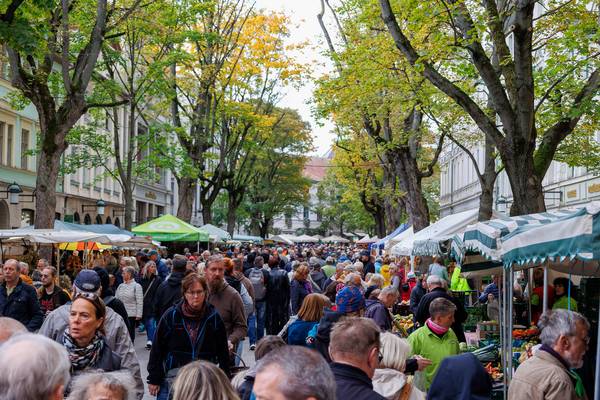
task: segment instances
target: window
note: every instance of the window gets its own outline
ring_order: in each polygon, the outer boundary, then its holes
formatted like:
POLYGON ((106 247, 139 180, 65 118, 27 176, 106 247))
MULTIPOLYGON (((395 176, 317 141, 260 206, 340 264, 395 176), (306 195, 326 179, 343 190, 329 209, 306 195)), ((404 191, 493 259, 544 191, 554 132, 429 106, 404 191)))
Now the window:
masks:
POLYGON ((117 217, 114 222, 114 225, 118 227, 120 227, 120 219, 117 217))
POLYGON ((91 225, 92 221, 90 215, 88 214, 86 214, 84 218, 84 224, 87 225, 91 225))
POLYGON ((7 160, 6 165, 11 166, 13 166, 13 153, 14 153, 13 149, 14 133, 14 129, 13 125, 9 124, 7 126, 7 143, 6 150, 7 148, 6 159, 7 160))
POLYGON ((29 169, 28 162, 28 154, 30 139, 30 134, 29 130, 23 129, 22 128, 21 139, 21 168, 24 169, 29 169))
POLYGON ((292 219, 291 214, 287 213, 286 215, 285 213, 285 224, 288 229, 290 229, 292 226, 292 219))
POLYGON ((310 211, 308 207, 306 206, 304 206, 303 211, 303 217, 305 220, 310 218, 310 211))
POLYGON ((73 216, 73 219, 74 223, 79 224, 80 224, 81 220, 80 222, 80 214, 79 216, 78 212, 75 212, 73 216))
POLYGON ((26 227, 32 225, 34 222, 34 210, 28 209, 22 209, 21 212, 21 227, 26 227))
POLYGON ((110 216, 109 215, 106 219, 106 224, 112 224, 112 221, 110 216))
POLYGON ((104 223, 102 221, 102 217, 99 215, 97 215, 96 220, 96 224, 100 224, 104 223))

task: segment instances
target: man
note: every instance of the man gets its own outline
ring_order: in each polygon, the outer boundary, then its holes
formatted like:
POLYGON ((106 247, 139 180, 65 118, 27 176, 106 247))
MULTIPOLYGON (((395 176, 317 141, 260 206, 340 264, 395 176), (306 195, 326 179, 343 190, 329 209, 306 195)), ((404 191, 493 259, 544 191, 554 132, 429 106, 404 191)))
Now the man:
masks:
POLYGON ((325 283, 327 279, 326 274, 321 270, 321 266, 318 257, 311 257, 309 260, 310 276, 311 280, 316 284, 321 291, 323 291, 325 287, 325 283))
POLYGON ((375 268, 374 264, 371 260, 371 258, 370 254, 368 250, 361 251, 360 260, 364 266, 363 270, 364 274, 363 277, 370 273, 375 273, 375 268))
POLYGON ((499 276, 495 275, 492 275, 492 282, 488 285, 485 288, 482 294, 480 295, 478 299, 480 303, 484 303, 485 304, 488 300, 488 295, 492 295, 494 299, 498 300, 499 298, 499 276))
MULTIPOLYGON (((537 323, 540 317, 545 310, 543 310, 544 284, 544 270, 541 268, 536 268, 533 272, 534 287, 532 291, 531 297, 532 319, 532 323, 537 323)), ((554 287, 549 284, 548 287, 548 306, 550 310, 553 306, 554 300, 554 287)))
POLYGON ((380 354, 379 329, 370 318, 348 317, 336 323, 332 328, 329 350, 333 362, 330 366, 336 382, 336 399, 341 400, 383 400, 386 399, 373 390, 372 380, 375 370, 379 365, 380 354))
POLYGON ((26 327, 18 321, 12 318, 4 317, 0 317, 0 346, 14 335, 28 332, 26 327))
POLYGON ((336 400, 336 395, 333 375, 325 360, 316 352, 300 346, 285 346, 274 350, 261 359, 257 366, 257 371, 253 389, 254 394, 257 400, 336 400))
POLYGON ((265 323, 266 319, 266 305, 269 288, 269 281, 270 275, 268 271, 263 268, 264 261, 262 256, 255 256, 252 268, 248 269, 245 273, 252 285, 254 294, 255 306, 255 314, 249 316, 247 323, 249 330, 250 349, 254 350, 257 342, 264 336, 265 323))
POLYGON ((286 271, 280 268, 280 264, 277 259, 277 262, 273 262, 269 276, 268 288, 266 302, 266 311, 265 324, 267 335, 277 335, 287 323, 289 319, 290 289, 290 283, 286 271))
POLYGON ((583 358, 588 348, 590 324, 584 316, 576 312, 559 309, 543 313, 538 324, 541 330, 540 337, 542 344, 539 350, 519 367, 514 375, 509 388, 509 399, 514 400, 572 399, 587 399, 581 378, 572 370, 583 367, 583 358))
POLYGON ((41 272, 40 273, 46 268, 49 266, 49 262, 46 259, 42 258, 40 259, 39 259, 36 265, 37 270, 41 272))
POLYGON ((168 309, 176 303, 182 298, 181 283, 185 275, 187 263, 185 258, 176 257, 173 261, 173 270, 168 279, 162 282, 156 291, 154 308, 156 321, 160 321, 160 319, 166 310, 168 309))
POLYGON ((38 297, 42 313, 46 316, 55 309, 70 301, 70 297, 62 288, 55 284, 57 276, 57 271, 55 267, 50 266, 42 270, 41 277, 42 287, 38 289, 38 297))
POLYGON ((2 351, 0 351, 0 398, 4 399, 35 400, 63 400, 64 390, 69 383, 71 363, 67 352, 63 346, 41 335, 24 334, 15 336, 2 345, 2 351))
POLYGON ((115 312, 122 317, 126 324, 128 324, 128 315, 125 306, 122 301, 116 298, 113 291, 110 286, 110 277, 107 271, 102 267, 97 266, 93 269, 98 275, 100 279, 101 285, 101 297, 106 307, 109 307, 115 312))
MULTIPOLYGON (((18 263, 19 267, 20 278, 25 284, 33 286, 34 283, 32 277, 30 277, 30 272, 29 265, 26 263, 22 261, 18 263)), ((39 273, 39 270, 35 270, 38 271, 39 273)))
MULTIPOLYGON (((421 276, 417 280, 416 286, 413 289, 410 294, 410 310, 414 317, 416 316, 419 304, 422 298, 427 292, 427 284, 426 280, 427 276, 425 274, 421 274, 421 276)), ((416 322, 416 318, 414 318, 416 322)))
POLYGON ((434 257, 433 258, 433 263, 429 266, 428 271, 428 275, 435 275, 441 278, 447 282, 448 282, 449 284, 450 280, 448 276, 447 268, 441 263, 443 262, 441 257, 440 256, 436 256, 434 257))
POLYGON ((19 264, 17 260, 10 259, 5 262, 3 269, 4 275, 4 282, 0 287, 0 316, 13 318, 24 324, 30 332, 36 331, 42 324, 43 318, 43 314, 40 308, 36 291, 32 286, 26 284, 21 280, 18 268, 19 264))
POLYGON ((73 280, 80 271, 82 267, 82 263, 77 250, 74 250, 68 258, 66 262, 65 269, 65 273, 73 280))
MULTIPOLYGON (((144 386, 141 377, 140 367, 126 322, 122 318, 109 307, 107 307, 104 325, 106 343, 121 359, 121 368, 129 371, 134 378, 138 398, 142 398, 144 391, 144 386)), ((70 310, 71 303, 68 303, 56 309, 49 314, 44 321, 39 333, 52 339, 57 340, 62 337, 69 324, 70 310)), ((72 290, 74 297, 81 293, 88 296, 101 296, 101 283, 100 278, 96 272, 88 269, 83 269, 77 276, 73 284, 72 290)))
POLYGON ((247 324, 245 316, 243 303, 239 293, 225 282, 224 277, 225 266, 221 256, 216 255, 210 257, 207 263, 205 271, 205 276, 210 292, 208 300, 217 310, 223 321, 227 332, 229 348, 230 352, 237 348, 238 343, 247 335, 247 324))
POLYGON ((105 249, 102 253, 102 257, 105 269, 110 273, 115 274, 116 277, 117 268, 121 265, 117 262, 117 258, 112 255, 108 249, 105 249))
POLYGON ((329 280, 336 271, 336 265, 335 260, 332 256, 328 256, 325 261, 325 265, 322 267, 322 271, 323 271, 329 280))
POLYGON ((436 299, 442 297, 454 303, 457 309, 454 315, 454 321, 452 325, 452 329, 458 338, 459 342, 466 342, 466 341, 462 325, 467 319, 467 314, 463 304, 460 301, 448 294, 445 288, 445 281, 437 275, 430 275, 427 279, 427 284, 429 292, 421 299, 415 316, 417 321, 421 327, 425 326, 427 319, 431 317, 429 310, 430 304, 436 299))
POLYGON ((151 250, 148 254, 150 258, 151 261, 154 261, 157 267, 157 273, 160 278, 164 281, 167 277, 169 275, 169 271, 164 261, 161 259, 157 250, 151 250))
POLYGON ((366 302, 365 318, 370 318, 376 323, 382 332, 388 331, 392 330, 392 316, 389 310, 395 303, 398 297, 398 290, 391 286, 387 286, 380 291, 376 299, 367 299, 366 302))

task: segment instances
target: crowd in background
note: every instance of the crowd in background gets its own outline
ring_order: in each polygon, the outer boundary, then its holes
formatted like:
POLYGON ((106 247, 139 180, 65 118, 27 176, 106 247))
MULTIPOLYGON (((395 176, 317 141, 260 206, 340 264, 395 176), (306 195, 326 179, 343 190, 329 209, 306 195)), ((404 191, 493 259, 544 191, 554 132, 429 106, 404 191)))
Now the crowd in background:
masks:
MULTIPOLYGON (((465 304, 449 292, 470 290, 470 285, 455 264, 447 265, 437 256, 427 268, 412 264, 409 258, 376 257, 367 250, 346 246, 311 245, 286 247, 248 246, 194 253, 187 250, 168 258, 166 251, 148 250, 129 256, 105 250, 85 268, 77 251, 68 256, 61 272, 41 258, 32 272, 26 264, 13 259, 4 261, 0 281, 0 399, 95 399, 94 392, 111 392, 111 399, 141 398, 145 392, 140 368, 148 368, 147 391, 159 399, 426 399, 482 399, 491 397, 491 380, 477 359, 469 353, 461 354, 459 343, 464 343, 465 304), (415 327, 406 340, 396 334, 392 311, 399 304, 406 305, 414 317, 415 327), (133 344, 139 329, 146 331, 146 349, 150 352, 148 365, 140 366, 133 344), (247 371, 239 367, 245 337, 258 363, 247 371)), ((558 394, 580 394, 579 381, 571 372, 583 356, 589 323, 574 311, 545 312, 538 308, 543 346, 535 368, 546 368, 546 375, 562 378, 558 394)), ((576 303, 571 296, 565 299, 565 281, 554 281, 553 309, 569 308, 576 311, 576 303)), ((500 289, 496 278, 482 290, 479 301, 488 303, 488 312, 493 313, 500 289)), ((514 399, 546 398, 542 379, 524 396, 514 391, 514 399)), ((515 380, 522 383, 535 374, 526 362, 517 372, 515 380)), ((533 291, 539 305, 539 284, 533 291)))

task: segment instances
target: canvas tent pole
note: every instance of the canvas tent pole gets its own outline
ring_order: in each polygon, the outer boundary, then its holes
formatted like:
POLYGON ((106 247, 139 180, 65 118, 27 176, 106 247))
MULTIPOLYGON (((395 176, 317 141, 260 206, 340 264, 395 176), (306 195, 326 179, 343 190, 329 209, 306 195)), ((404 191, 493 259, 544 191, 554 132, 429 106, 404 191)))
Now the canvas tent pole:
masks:
POLYGON ((549 260, 546 260, 546 262, 544 266, 544 275, 543 280, 544 278, 543 299, 543 306, 542 313, 546 312, 548 308, 548 268, 549 260))
MULTIPOLYGON (((597 340, 596 361, 595 376, 594 395, 594 399, 596 400, 600 400, 600 327, 599 330, 597 334, 597 340)), ((599 319, 600 317, 600 306, 599 308, 599 319)))

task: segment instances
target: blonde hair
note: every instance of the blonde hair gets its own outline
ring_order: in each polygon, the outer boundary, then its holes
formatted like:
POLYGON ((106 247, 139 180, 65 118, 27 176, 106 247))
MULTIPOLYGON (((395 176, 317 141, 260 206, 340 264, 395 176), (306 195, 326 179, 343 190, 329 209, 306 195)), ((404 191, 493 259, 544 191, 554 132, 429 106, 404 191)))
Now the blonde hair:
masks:
POLYGON ((388 332, 383 332, 380 337, 380 351, 383 358, 380 364, 380 368, 388 368, 397 370, 403 372, 405 367, 405 363, 411 352, 411 348, 409 343, 406 339, 402 339, 396 335, 388 332))
POLYGON ((238 396, 224 372, 215 365, 209 362, 203 361, 197 361, 186 365, 178 373, 173 386, 173 399, 182 400, 239 400, 238 396))
POLYGON ((331 304, 329 298, 321 294, 313 293, 306 296, 303 301, 301 306, 298 312, 298 316, 302 321, 319 322, 324 312, 324 307, 329 307, 331 304))
POLYGON ((309 271, 309 268, 307 264, 305 263, 301 263, 297 268, 294 273, 294 279, 299 280, 300 276, 303 275, 308 275, 309 271))
POLYGON ((376 274, 371 274, 370 278, 368 282, 368 286, 374 286, 383 287, 384 283, 384 277, 380 274, 378 274, 374 273, 376 274))

